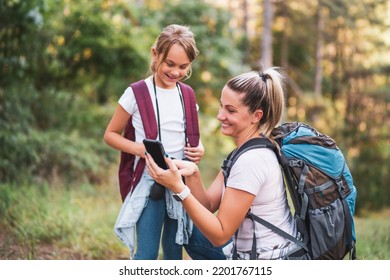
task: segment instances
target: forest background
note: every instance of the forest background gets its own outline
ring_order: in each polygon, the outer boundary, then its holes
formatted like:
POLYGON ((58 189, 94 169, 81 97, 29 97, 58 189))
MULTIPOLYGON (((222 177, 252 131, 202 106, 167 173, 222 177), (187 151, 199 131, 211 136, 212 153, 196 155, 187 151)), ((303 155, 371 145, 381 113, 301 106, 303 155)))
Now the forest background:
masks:
POLYGON ((359 259, 390 259, 390 131, 389 126, 390 104, 390 2, 382 0, 221 0, 217 1, 97 0, 0 0, 0 259, 127 259, 129 253, 112 231, 121 204, 117 180, 119 154, 104 143, 103 134, 120 96, 129 83, 148 76, 149 49, 163 27, 172 23, 188 25, 196 35, 200 55, 193 65, 193 75, 187 82, 195 89, 200 107, 201 133, 206 152, 200 166, 206 185, 216 173, 223 159, 234 146, 229 139, 221 135, 216 117, 220 92, 225 82, 234 75, 249 70, 260 70, 271 65, 282 67, 288 76, 286 121, 305 121, 334 138, 346 157, 358 191, 356 218, 359 259))

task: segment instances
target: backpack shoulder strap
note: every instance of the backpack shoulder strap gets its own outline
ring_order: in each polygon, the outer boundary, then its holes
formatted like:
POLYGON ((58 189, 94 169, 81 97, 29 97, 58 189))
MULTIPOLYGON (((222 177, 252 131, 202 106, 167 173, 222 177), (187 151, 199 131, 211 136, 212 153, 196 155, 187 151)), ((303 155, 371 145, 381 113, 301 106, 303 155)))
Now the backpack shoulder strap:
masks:
MULTIPOLYGON (((223 165, 221 166, 223 175, 224 175, 225 187, 228 178, 230 174, 231 169, 234 164, 241 155, 246 152, 253 149, 264 148, 268 148, 274 151, 278 151, 275 145, 267 138, 253 138, 244 143, 242 146, 232 151, 223 162, 223 165)), ((279 161, 279 156, 278 159, 279 161)))
POLYGON ((197 147, 199 143, 200 136, 199 129, 198 114, 196 106, 196 100, 194 90, 189 86, 179 81, 179 85, 182 92, 185 112, 186 123, 187 139, 191 147, 197 147))
MULTIPOLYGON (((145 167, 145 158, 140 158, 134 169, 135 155, 121 152, 121 157, 119 171, 119 182, 122 201, 124 201, 128 193, 133 191, 139 182, 142 176, 143 171, 145 167)), ((144 80, 139 81, 131 84, 138 107, 141 117, 146 137, 152 139, 157 139, 157 124, 154 112, 154 110, 147 110, 148 108, 152 108, 152 101, 151 101, 147 86, 144 80)), ((132 141, 135 141, 135 131, 130 118, 124 131, 124 137, 132 141)))
POLYGON ((157 139, 157 124, 155 115, 154 110, 150 110, 150 108, 153 108, 152 102, 145 80, 141 80, 131 84, 138 107, 141 117, 145 133, 146 138, 151 139, 157 139))
POLYGON ((284 238, 289 240, 300 246, 302 248, 307 252, 309 251, 308 248, 307 244, 296 238, 279 228, 265 220, 255 215, 250 212, 248 212, 246 218, 249 218, 272 230, 273 231, 284 238))

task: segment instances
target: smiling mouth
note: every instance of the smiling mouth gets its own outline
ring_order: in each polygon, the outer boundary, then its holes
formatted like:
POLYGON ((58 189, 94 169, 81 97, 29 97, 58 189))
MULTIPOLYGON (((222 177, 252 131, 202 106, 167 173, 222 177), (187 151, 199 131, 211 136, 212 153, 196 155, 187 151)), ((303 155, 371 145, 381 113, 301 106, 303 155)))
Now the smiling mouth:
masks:
POLYGON ((166 75, 168 79, 172 80, 176 80, 180 78, 177 76, 173 77, 168 75, 166 75))

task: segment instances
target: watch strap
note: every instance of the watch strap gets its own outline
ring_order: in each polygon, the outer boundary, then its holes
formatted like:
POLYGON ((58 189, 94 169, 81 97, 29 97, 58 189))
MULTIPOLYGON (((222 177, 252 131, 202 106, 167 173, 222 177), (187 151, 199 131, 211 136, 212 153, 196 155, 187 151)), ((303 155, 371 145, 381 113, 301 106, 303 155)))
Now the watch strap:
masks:
POLYGON ((185 186, 185 188, 182 192, 178 193, 174 193, 173 195, 174 199, 180 202, 182 202, 191 192, 189 188, 187 187, 189 186, 185 186))

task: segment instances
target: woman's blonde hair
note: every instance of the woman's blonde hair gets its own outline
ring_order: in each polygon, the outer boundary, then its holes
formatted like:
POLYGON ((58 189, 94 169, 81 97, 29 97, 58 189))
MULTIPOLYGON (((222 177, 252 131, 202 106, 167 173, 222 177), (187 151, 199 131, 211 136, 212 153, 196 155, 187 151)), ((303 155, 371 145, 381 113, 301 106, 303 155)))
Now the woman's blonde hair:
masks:
POLYGON ((278 125, 282 118, 284 111, 285 105, 283 87, 283 76, 280 68, 274 67, 261 72, 257 72, 253 71, 241 74, 233 78, 227 82, 226 86, 239 94, 243 94, 242 100, 243 104, 249 108, 249 112, 252 113, 259 109, 263 111, 263 115, 258 127, 260 132, 264 133, 265 135, 269 137, 272 129, 278 125))
MULTIPOLYGON (((158 57, 159 56, 162 55, 162 59, 160 60, 160 64, 165 60, 171 47, 175 44, 178 44, 183 47, 191 63, 196 58, 199 52, 196 46, 194 35, 192 31, 190 31, 189 27, 175 24, 173 24, 165 27, 156 40, 154 44, 151 49, 151 54, 154 48, 158 57)), ((150 65, 150 69, 153 74, 155 73, 160 65, 156 65, 156 61, 152 60, 150 65)), ((186 75, 186 80, 190 77, 192 73, 192 68, 190 64, 188 71, 186 75)))

